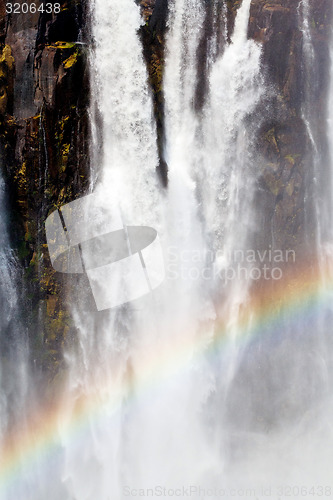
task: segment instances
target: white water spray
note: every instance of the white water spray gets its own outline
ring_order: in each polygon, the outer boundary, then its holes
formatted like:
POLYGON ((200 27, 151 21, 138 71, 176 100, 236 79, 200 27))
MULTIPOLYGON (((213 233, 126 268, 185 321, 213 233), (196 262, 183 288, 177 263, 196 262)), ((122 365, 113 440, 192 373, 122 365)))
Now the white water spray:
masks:
MULTIPOLYGON (((11 246, 8 229, 8 211, 5 181, 0 173, 0 462, 6 454, 5 444, 9 433, 13 425, 20 423, 21 429, 27 429, 27 416, 30 406, 33 390, 30 384, 31 380, 28 373, 28 345, 25 328, 21 325, 20 314, 20 304, 17 287, 19 282, 18 276, 19 272, 18 264, 11 246)), ((30 473, 24 473, 16 493, 19 497, 23 498, 26 492, 26 487, 33 482, 30 473)), ((17 467, 22 464, 19 456, 17 467)), ((12 498, 8 496, 8 500, 12 498)))
MULTIPOLYGON (((221 287, 221 275, 234 269, 233 254, 248 250, 256 227, 254 199, 258 176, 252 142, 256 132, 253 117, 265 93, 260 46, 247 37, 251 0, 243 0, 238 10, 233 35, 220 54, 214 36, 206 66, 209 88, 201 109, 195 109, 198 74, 197 54, 205 16, 205 2, 198 0, 170 0, 164 81, 165 101, 165 150, 169 171, 169 185, 165 192, 159 184, 156 169, 158 161, 151 99, 138 31, 142 22, 138 8, 132 0, 96 0, 92 6, 94 47, 91 55, 92 77, 92 116, 100 116, 93 124, 93 146, 101 163, 94 166, 92 186, 106 214, 119 218, 124 229, 131 225, 150 225, 158 231, 163 243, 168 278, 159 289, 137 301, 112 310, 97 312, 83 285, 73 312, 78 342, 64 353, 67 367, 63 398, 57 421, 59 433, 54 462, 46 472, 41 465, 32 488, 15 496, 20 500, 92 500, 124 499, 144 491, 146 496, 162 496, 168 489, 175 496, 187 496, 190 487, 192 499, 201 500, 203 495, 235 499, 235 485, 240 498, 250 487, 251 496, 283 496, 277 485, 304 485, 308 495, 321 494, 319 489, 312 493, 311 484, 322 485, 329 475, 330 451, 322 443, 331 440, 330 408, 327 402, 312 408, 305 400, 322 387, 327 364, 308 348, 312 346, 286 318, 281 328, 288 341, 248 343, 245 338, 250 319, 243 326, 243 339, 238 337, 241 311, 246 307, 252 282, 239 275, 221 287), (223 348, 210 352, 214 338, 219 335, 220 318, 225 326, 223 348), (314 369, 310 376, 305 369, 309 366, 314 369), (306 385, 304 402, 300 396, 306 385), (265 484, 273 489, 259 489, 265 484)), ((0 400, 0 415, 3 419, 2 433, 6 429, 7 397, 0 400)), ((304 23, 305 48, 311 52, 309 24, 304 23)), ((4 281, 9 279, 8 254, 4 254, 4 281)), ((120 280, 109 284, 113 294, 121 293, 120 280)), ((304 490, 291 490, 294 496, 304 494, 304 490)), ((251 270, 251 264, 243 261, 242 266, 251 270)))
MULTIPOLYGON (((91 378, 106 381, 105 385, 92 387, 105 407, 103 418, 97 422, 92 420, 85 440, 75 447, 66 445, 66 463, 64 480, 71 495, 80 500, 93 492, 101 500, 107 500, 110 494, 123 498, 124 489, 161 484, 170 488, 198 482, 206 483, 221 467, 219 446, 211 447, 205 427, 203 410, 211 393, 216 390, 214 370, 198 350, 212 341, 215 312, 211 298, 212 282, 205 279, 205 255, 208 250, 216 250, 222 239, 215 234, 218 226, 224 226, 224 236, 234 232, 241 208, 247 207, 244 223, 247 227, 252 194, 247 183, 248 196, 240 202, 244 187, 241 178, 250 167, 250 159, 241 153, 248 145, 245 121, 263 95, 260 74, 260 48, 247 40, 250 1, 246 0, 239 11, 232 42, 211 69, 209 97, 201 116, 193 110, 197 81, 197 53, 205 14, 201 0, 177 0, 170 3, 166 66, 164 79, 166 119, 166 158, 169 169, 169 185, 165 198, 157 186, 156 168, 156 136, 151 117, 151 103, 146 84, 146 73, 137 32, 140 22, 139 11, 130 0, 126 9, 115 2, 108 4, 98 0, 95 4, 94 33, 96 46, 94 56, 95 89, 102 122, 103 157, 100 182, 97 191, 104 203, 119 203, 124 224, 152 224, 161 234, 164 244, 168 278, 164 286, 146 303, 142 312, 129 309, 107 313, 103 319, 86 315, 80 309, 75 312, 76 324, 80 332, 80 345, 77 354, 67 354, 70 369, 68 411, 69 418, 77 396, 91 389, 91 378), (170 358, 166 374, 156 389, 148 390, 149 398, 141 396, 142 370, 163 354, 170 358), (107 414, 107 402, 116 398, 121 402, 115 415, 107 414), (186 347, 180 366, 174 370, 172 358, 186 347), (130 400, 126 389, 129 378, 132 394, 130 400), (83 472, 91 466, 93 476, 83 472), (124 19, 126 15, 127 31, 123 33, 124 19), (201 256, 196 262, 192 257, 194 253, 201 256), (202 336, 202 324, 207 332, 202 336)), ((247 297, 239 282, 226 309, 231 321, 237 322, 237 310, 247 297)), ((236 347, 230 351, 228 385, 232 379, 237 351, 236 347)), ((239 233, 235 230, 235 236, 224 241, 229 251, 240 244, 239 233)), ((233 328, 230 322, 229 329, 232 338, 233 328)), ((241 239, 244 247, 247 234, 241 239)))

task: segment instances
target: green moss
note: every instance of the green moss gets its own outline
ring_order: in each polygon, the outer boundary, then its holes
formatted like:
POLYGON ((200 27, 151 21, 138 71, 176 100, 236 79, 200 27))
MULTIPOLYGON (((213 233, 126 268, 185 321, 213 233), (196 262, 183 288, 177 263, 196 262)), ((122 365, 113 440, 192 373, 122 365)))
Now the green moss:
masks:
POLYGON ((287 154, 289 155, 285 155, 284 158, 293 168, 295 164, 296 166, 297 160, 302 156, 299 154, 287 154))
POLYGON ((20 259, 24 260, 30 253, 29 249, 27 248, 26 243, 25 241, 21 241, 19 244, 18 249, 18 255, 19 259, 20 259))
POLYGON ((296 160, 294 156, 292 155, 286 155, 284 158, 290 163, 294 166, 296 162, 296 160))
POLYGON ((264 136, 266 141, 275 149, 275 151, 279 153, 279 148, 276 137, 275 133, 275 129, 274 127, 270 129, 270 130, 266 132, 265 136, 264 136))

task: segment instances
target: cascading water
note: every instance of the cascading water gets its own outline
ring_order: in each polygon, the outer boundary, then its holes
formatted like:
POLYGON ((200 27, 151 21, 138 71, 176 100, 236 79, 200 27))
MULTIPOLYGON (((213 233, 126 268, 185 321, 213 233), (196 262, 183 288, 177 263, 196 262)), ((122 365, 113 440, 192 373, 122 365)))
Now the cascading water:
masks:
MULTIPOLYGON (((272 491, 272 485, 285 484, 295 485, 293 496, 298 494, 296 485, 303 481, 308 491, 320 495, 319 490, 311 489, 314 484, 327 485, 327 470, 325 466, 332 441, 332 433, 328 423, 332 410, 332 404, 329 389, 331 378, 331 343, 330 338, 331 298, 330 285, 332 277, 330 267, 327 263, 327 256, 330 252, 330 237, 332 220, 330 215, 331 193, 327 188, 331 183, 331 173, 324 154, 318 126, 318 117, 314 116, 311 105, 320 86, 318 74, 318 63, 311 32, 311 10, 309 1, 303 0, 298 7, 299 27, 303 40, 302 65, 302 102, 301 113, 307 136, 307 152, 305 167, 306 189, 304 198, 305 232, 306 248, 303 253, 309 252, 312 260, 309 272, 314 274, 320 283, 320 293, 313 303, 311 312, 306 320, 292 321, 286 313, 274 343, 264 338, 251 342, 245 347, 242 358, 229 391, 230 397, 226 403, 229 450, 229 462, 226 467, 227 475, 235 481, 240 477, 249 485, 267 481, 268 491, 272 491)), ((283 499, 287 494, 288 489, 276 488, 283 499)), ((323 491, 332 491, 328 485, 323 491)), ((274 306, 273 295, 270 305, 274 306)))
MULTIPOLYGON (((12 324, 15 309, 17 305, 17 298, 15 289, 13 272, 14 262, 10 253, 10 248, 7 234, 7 230, 3 216, 5 212, 4 196, 5 192, 5 185, 2 177, 0 180, 0 196, 1 216, 0 220, 1 248, 0 260, 1 292, 1 308, 0 312, 1 324, 1 336, 2 352, 7 352, 7 357, 10 346, 6 340, 6 335, 8 335, 12 327, 11 322, 12 324)), ((2 438, 8 426, 8 413, 7 403, 8 395, 4 383, 4 370, 2 369, 0 373, 1 379, 1 392, 0 405, 1 425, 0 430, 2 438)))
MULTIPOLYGON (((299 5, 300 26, 303 42, 303 56, 304 98, 302 106, 302 115, 308 136, 309 150, 307 161, 307 177, 306 182, 307 190, 305 198, 305 212, 307 219, 307 237, 310 241, 313 254, 313 262, 317 261, 321 278, 322 286, 328 294, 331 277, 331 269, 326 267, 332 256, 332 230, 333 226, 332 211, 332 192, 330 188, 332 176, 332 169, 327 167, 328 159, 323 153, 323 143, 320 137, 320 131, 318 125, 318 118, 312 114, 311 103, 314 95, 318 94, 321 83, 318 75, 319 71, 311 29, 311 6, 308 0, 302 0, 299 5), (314 222, 307 214, 314 212, 314 222), (313 235, 315 235, 315 247, 313 243, 313 235)), ((322 374, 321 379, 321 388, 318 392, 322 391, 327 394, 329 386, 329 371, 328 366, 330 362, 329 349, 330 343, 327 337, 330 314, 330 308, 325 307, 318 316, 315 328, 318 334, 314 341, 312 349, 320 361, 321 368, 317 372, 322 374)))
POLYGON ((333 189, 333 132, 333 34, 331 34, 332 37, 330 51, 330 58, 331 68, 330 75, 331 73, 330 86, 330 90, 328 108, 328 129, 329 147, 331 163, 331 167, 330 169, 331 175, 330 188, 333 189))
MULTIPOLYGON (((261 172, 257 165, 256 139, 260 126, 271 109, 262 104, 275 91, 267 85, 260 44, 248 38, 251 0, 243 0, 238 7, 232 33, 225 12, 215 0, 212 9, 204 0, 170 0, 163 85, 165 122, 163 151, 168 168, 168 187, 163 189, 158 178, 157 134, 139 30, 143 23, 138 5, 132 0, 94 0, 91 5, 93 45, 90 56, 91 73, 92 167, 91 188, 94 198, 85 197, 87 232, 110 231, 113 226, 126 235, 127 253, 133 252, 130 229, 149 226, 157 231, 164 251, 166 279, 160 287, 130 303, 121 300, 123 283, 120 271, 104 288, 103 307, 97 312, 91 290, 101 293, 93 280, 77 279, 78 291, 70 305, 77 338, 67 344, 64 355, 67 368, 60 383, 59 399, 44 416, 51 421, 52 460, 43 463, 43 445, 36 444, 38 458, 23 473, 19 487, 0 494, 1 500, 103 500, 124 499, 132 496, 209 498, 286 497, 289 490, 276 488, 281 484, 299 488, 293 496, 320 494, 319 486, 327 493, 329 473, 332 404, 327 390, 333 370, 327 341, 331 308, 317 308, 296 325, 285 312, 271 335, 269 325, 264 322, 262 338, 256 338, 255 308, 256 261, 243 257, 256 251, 255 240, 260 219, 255 204, 261 172), (213 28, 204 56, 200 44, 207 25, 207 11, 213 28), (200 84, 206 91, 200 102, 197 95, 200 84), (320 340, 311 335, 310 328, 315 328, 320 340), (106 309, 114 301, 122 306, 106 309), (94 213, 91 200, 99 206, 94 213)), ((26 409, 29 379, 26 367, 27 351, 14 341, 3 356, 0 374, 0 442, 5 442, 10 414, 26 409), (8 383, 17 362, 21 373, 14 384, 8 383)), ((18 301, 15 286, 15 261, 10 253, 2 199, 4 183, 0 184, 0 299, 1 338, 20 327, 14 320, 18 301)), ((324 243, 329 249, 329 216, 320 222, 320 205, 312 200, 320 195, 313 186, 306 194, 305 210, 316 214, 305 222, 309 243, 314 233, 313 249, 324 271, 321 254, 324 243), (311 232, 314 218, 316 233, 311 232)), ((311 119, 310 104, 312 92, 310 80, 304 87, 302 116, 308 136, 312 165, 308 172, 320 175, 320 149, 317 145, 316 121, 311 119)), ((309 0, 302 0, 297 11, 303 39, 303 65, 308 79, 315 52, 311 37, 309 0)), ((266 254, 275 250, 274 227, 266 239, 272 242, 266 254)), ((332 112, 330 114, 330 137, 332 142, 332 112)), ((84 264, 85 254, 81 245, 80 252, 84 264)), ((149 274, 149 261, 143 271, 149 274)), ((96 253, 103 257, 97 245, 96 253)))
MULTIPOLYGON (((203 155, 197 169, 197 175, 202 186, 202 204, 205 220, 205 230, 210 239, 211 250, 218 255, 214 266, 218 271, 218 276, 225 276, 236 263, 233 256, 239 251, 244 251, 250 243, 250 238, 255 216, 253 202, 256 174, 252 148, 253 130, 248 122, 248 118, 255 110, 264 92, 264 87, 260 65, 261 49, 255 42, 247 39, 247 34, 251 1, 243 1, 236 18, 234 32, 231 37, 231 42, 212 67, 210 77, 210 93, 205 111, 203 130, 203 155)), ((246 303, 249 281, 240 275, 232 283, 225 292, 223 316, 227 319, 229 335, 234 337, 236 330, 232 325, 237 325, 241 305, 246 303)), ((226 384, 233 371, 233 362, 228 367, 229 376, 224 376, 226 384)), ((216 288, 221 289, 221 282, 217 279, 216 288)))
MULTIPOLYGON (((320 152, 320 147, 318 135, 318 125, 311 109, 311 101, 312 97, 317 91, 319 85, 318 78, 318 70, 312 38, 310 25, 311 21, 311 14, 309 0, 302 0, 299 5, 300 28, 303 40, 303 71, 304 99, 302 107, 302 115, 308 136, 309 146, 309 151, 307 187, 307 193, 305 203, 305 213, 307 217, 312 203, 315 208, 315 215, 316 219, 315 226, 317 248, 316 252, 320 258, 321 250, 330 219, 329 214, 325 213, 324 208, 320 209, 319 200, 323 190, 320 181, 320 175, 322 158, 320 152)), ((308 226, 312 222, 308 221, 308 226)))
MULTIPOLYGON (((120 216, 123 226, 134 225, 150 225, 157 229, 160 225, 158 212, 159 198, 156 174, 157 156, 155 134, 152 117, 152 105, 147 85, 147 76, 137 31, 142 23, 139 8, 130 0, 125 4, 114 1, 108 3, 98 0, 92 4, 93 20, 93 33, 95 48, 92 55, 93 95, 93 106, 102 118, 102 142, 101 165, 93 167, 102 175, 96 191, 104 207, 111 205, 120 216)), ((106 311, 102 317, 76 309, 74 316, 79 334, 79 344, 77 352, 67 354, 70 372, 67 390, 69 418, 77 400, 94 395, 103 407, 101 418, 90 423, 88 432, 83 441, 74 446, 63 437, 66 455, 63 479, 72 498, 121 498, 125 448, 123 441, 123 431, 127 393, 131 389, 127 388, 130 373, 135 372, 136 361, 133 357, 131 344, 148 340, 142 339, 144 324, 139 312, 125 306, 116 312, 106 311), (113 399, 119 406, 115 414, 107 407, 113 399)), ((150 329, 148 317, 146 325, 150 329)))
MULTIPOLYGON (((28 369, 28 344, 25 330, 20 323, 20 305, 17 288, 18 284, 18 264, 11 249, 8 231, 8 221, 6 220, 7 208, 6 185, 4 180, 0 175, 0 462, 5 454, 8 443, 8 435, 14 425, 19 425, 22 429, 27 425, 26 418, 29 406, 29 400, 33 392, 29 384, 28 369)), ((22 481, 17 492, 22 498, 25 493, 25 486, 22 481)), ((23 475, 23 480, 28 480, 27 475, 23 475)))
MULTIPOLYGON (((148 390, 149 400, 140 397, 143 385, 150 382, 146 377, 161 377, 158 372, 149 374, 157 360, 162 360, 162 381, 170 368, 163 374, 163 356, 167 359, 177 345, 190 347, 187 357, 191 357, 191 346, 197 332, 197 318, 189 319, 191 312, 200 305, 198 293, 190 292, 191 282, 187 280, 179 290, 172 281, 151 297, 136 306, 125 307, 117 312, 107 312, 103 318, 88 316, 79 311, 75 312, 76 323, 81 333, 79 352, 69 357, 70 375, 68 391, 69 399, 73 402, 82 392, 93 391, 105 406, 104 413, 99 421, 91 422, 90 431, 80 445, 74 447, 64 441, 66 449, 66 465, 63 477, 73 498, 83 498, 93 494, 102 500, 112 497, 122 498, 124 488, 156 483, 171 484, 197 478, 201 466, 193 461, 201 431, 195 419, 192 424, 188 417, 198 411, 205 385, 191 367, 177 379, 172 366, 170 376, 158 391, 153 387, 148 390), (108 401, 118 399, 118 408, 114 415, 107 415, 108 401), (82 474, 86 467, 94 469, 94 475, 82 474), (192 463, 185 471, 181 468, 185 462, 192 463), (94 380, 103 381, 101 386, 92 385, 94 380)), ((101 0, 95 3, 94 31, 96 47, 94 65, 99 92, 98 109, 103 118, 103 144, 102 179, 97 188, 98 196, 107 204, 110 199, 119 208, 124 225, 151 225, 158 230, 167 249, 184 235, 183 249, 197 248, 201 230, 196 219, 193 194, 183 182, 175 181, 179 208, 173 196, 172 159, 170 174, 170 197, 175 203, 165 200, 157 181, 156 133, 152 123, 152 106, 147 89, 146 72, 137 31, 141 23, 138 8, 130 0, 126 9, 114 2, 107 6, 101 0), (172 223, 172 231, 165 227, 164 220, 172 223), (127 31, 123 33, 125 11, 127 31)), ((183 281, 178 278, 177 285, 183 281)))
MULTIPOLYGON (((231 44, 211 70, 211 92, 202 117, 197 116, 193 107, 197 79, 196 57, 205 11, 202 2, 175 1, 170 6, 165 83, 166 113, 166 158, 169 169, 169 186, 166 194, 158 187, 156 171, 156 133, 152 124, 151 105, 146 85, 146 72, 137 31, 141 22, 137 7, 129 0, 126 12, 126 38, 122 33, 124 9, 115 3, 95 2, 94 25, 95 49, 92 60, 97 102, 92 105, 102 117, 102 156, 99 182, 95 189, 102 202, 119 208, 124 226, 135 224, 150 224, 158 230, 163 241, 168 278, 160 290, 136 308, 126 307, 117 312, 106 312, 102 318, 76 309, 74 315, 80 335, 80 345, 75 353, 67 354, 70 372, 67 390, 66 420, 75 412, 75 401, 94 393, 104 407, 101 419, 91 422, 85 439, 74 446, 63 437, 66 455, 63 479, 71 496, 80 499, 93 495, 106 500, 112 495, 121 498, 125 487, 136 488, 160 484, 173 487, 206 480, 219 466, 219 450, 210 446, 203 423, 202 410, 214 388, 214 372, 205 356, 199 356, 200 346, 209 344, 213 337, 213 323, 216 316, 211 298, 211 281, 204 278, 207 251, 216 251, 221 240, 212 242, 215 226, 221 220, 226 235, 239 214, 242 169, 249 169, 250 159, 242 156, 241 150, 248 141, 245 128, 245 118, 255 107, 261 97, 260 64, 260 48, 253 42, 248 42, 246 36, 250 4, 247 0, 240 10, 231 44), (155 359, 171 357, 176 350, 184 351, 181 368, 166 366, 158 390, 149 388, 149 400, 141 395, 144 369, 155 359), (199 175, 214 176, 212 164, 222 151, 220 172, 226 183, 215 187, 212 196, 204 182, 202 192, 197 188, 199 175), (227 69, 232 82, 225 102, 219 92, 227 69), (224 114, 230 120, 223 126, 224 103, 231 98, 240 105, 224 114), (114 415, 108 414, 109 401, 117 399, 119 407, 114 415), (228 175, 227 155, 233 151, 230 179, 228 175), (222 221, 229 211, 220 196, 233 211, 229 221, 222 221), (204 152, 200 153, 197 136, 202 137, 204 152), (225 139, 221 145, 218 138, 220 126, 225 139), (216 203, 223 209, 218 221, 216 203), (214 137, 213 144, 204 142, 207 136, 214 137), (204 323, 207 329, 204 337, 200 331, 204 323), (244 92, 247 85, 252 87, 250 94, 244 92), (240 86, 236 81, 244 76, 245 80, 240 86), (195 253, 200 256, 196 262, 191 256, 195 253)), ((229 305, 230 322, 244 297, 239 284, 229 305)), ((229 240, 228 250, 236 248, 236 241, 229 240)), ((251 194, 242 202, 251 206, 251 194)))
MULTIPOLYGON (((252 142, 256 133, 249 120, 265 94, 260 45, 247 39, 251 0, 244 0, 238 11, 231 41, 220 54, 206 53, 209 90, 200 113, 194 107, 198 77, 196 60, 204 22, 205 6, 200 0, 176 0, 170 4, 166 65, 164 79, 165 103, 165 155, 169 170, 168 191, 164 195, 157 181, 156 131, 152 123, 152 106, 146 82, 146 72, 137 31, 141 23, 138 8, 129 0, 126 8, 96 0, 93 19, 95 46, 92 59, 94 108, 102 118, 102 151, 95 189, 102 205, 120 213, 123 226, 151 224, 160 232, 166 260, 167 279, 163 286, 151 296, 137 303, 98 315, 76 306, 73 314, 79 334, 77 350, 66 353, 69 369, 60 428, 65 455, 62 480, 70 497, 79 500, 94 497, 100 500, 127 497, 129 491, 156 487, 177 488, 193 484, 216 488, 265 482, 260 469, 263 465, 265 446, 272 460, 280 439, 287 439, 283 432, 270 440, 264 433, 255 434, 256 411, 249 407, 249 415, 237 397, 254 391, 253 386, 265 372, 255 370, 249 361, 251 352, 238 337, 242 311, 247 304, 252 281, 241 275, 221 286, 220 278, 235 270, 234 253, 249 250, 255 228, 255 209, 253 205, 257 177, 252 142), (89 414, 84 434, 76 442, 65 431, 83 399, 99 405, 98 417, 89 414), (225 348, 212 357, 205 353, 218 333, 221 317, 225 328, 225 348), (245 455, 235 465, 234 458, 242 448, 245 455), (253 446, 253 469, 247 454, 253 446), (223 306, 216 307, 216 289, 223 306), (126 15, 126 38, 123 33, 124 11, 126 15), (156 388, 149 378, 157 377, 156 388)), ((271 483, 278 482, 287 470, 278 462, 279 472, 266 471, 271 483)), ((278 374, 286 365, 278 362, 275 368, 278 374)), ((252 264, 241 262, 249 273, 252 264)), ((252 317, 243 326, 246 332, 252 317)), ((197 492, 191 496, 199 499, 201 494, 197 492)))
MULTIPOLYGON (((243 276, 236 276, 234 254, 245 250, 249 239, 254 214, 252 205, 255 177, 251 155, 251 128, 246 121, 259 102, 264 90, 260 69, 260 48, 255 42, 247 40, 247 33, 251 2, 246 0, 239 9, 230 43, 221 55, 207 54, 208 67, 209 91, 201 114, 195 112, 193 105, 197 82, 196 66, 196 56, 204 14, 204 5, 200 2, 174 2, 171 9, 165 82, 167 136, 170 140, 167 145, 170 185, 169 190, 170 204, 172 208, 179 206, 179 212, 175 218, 178 226, 184 220, 184 227, 179 235, 173 227, 180 253, 179 262, 184 249, 180 242, 187 235, 186 228, 192 228, 185 255, 200 255, 204 265, 201 271, 202 280, 190 280, 191 298, 195 297, 196 290, 201 304, 205 295, 224 288, 224 305, 221 314, 226 325, 227 347, 216 366, 220 366, 215 373, 211 365, 206 370, 206 392, 213 391, 220 402, 215 410, 219 420, 213 434, 215 442, 211 443, 210 461, 214 455, 219 456, 223 430, 224 403, 239 361, 239 345, 237 341, 237 326, 242 306, 246 304, 249 282, 243 276), (235 279, 226 279, 232 270, 235 274, 235 279)), ((199 324, 216 317, 211 303, 207 300, 206 311, 196 307, 187 315, 199 324)), ((218 459, 212 469, 218 471, 221 464, 218 459)), ((206 402, 202 397, 201 406, 206 402)), ((183 267, 189 264, 182 262, 183 267)))

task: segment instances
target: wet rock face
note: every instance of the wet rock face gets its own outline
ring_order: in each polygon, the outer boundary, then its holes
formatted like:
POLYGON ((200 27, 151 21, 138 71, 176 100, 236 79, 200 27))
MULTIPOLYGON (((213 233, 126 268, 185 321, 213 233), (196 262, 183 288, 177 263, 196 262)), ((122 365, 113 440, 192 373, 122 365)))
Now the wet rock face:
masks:
POLYGON ((78 40, 79 28, 78 24, 73 14, 68 11, 62 11, 57 17, 55 21, 50 24, 48 31, 48 42, 51 43, 56 42, 60 40, 70 42, 74 42, 78 40))
POLYGON ((10 113, 12 111, 13 103, 14 73, 15 71, 14 59, 12 55, 11 49, 8 45, 4 45, 0 54, 0 117, 4 117, 6 113, 10 113))
POLYGON ((3 35, 3 44, 0 48, 0 158, 7 180, 13 215, 12 240, 24 269, 24 277, 22 302, 26 310, 27 325, 32 339, 32 356, 40 360, 42 369, 54 374, 60 362, 62 345, 70 328, 65 304, 66 284, 61 281, 62 277, 52 270, 47 249, 44 227, 44 222, 51 211, 85 192, 89 175, 88 132, 89 82, 85 47, 75 42, 84 30, 82 14, 84 6, 82 1, 61 2, 63 11, 59 15, 39 13, 6 17, 2 3, 0 7, 0 42, 3 35))
MULTIPOLYGON (((293 0, 253 0, 251 7, 251 16, 249 28, 249 36, 263 44, 264 50, 263 61, 268 71, 271 83, 277 84, 283 93, 284 97, 296 107, 300 106, 303 101, 304 76, 302 72, 303 48, 303 39, 300 27, 302 13, 298 3, 293 0)), ((326 66, 328 43, 329 39, 330 23, 332 16, 332 2, 328 0, 321 0, 320 2, 310 1, 310 15, 309 24, 311 32, 311 37, 314 47, 318 69, 326 66)))
POLYGON ((259 165, 263 172, 260 182, 261 186, 257 202, 258 206, 267 213, 265 234, 273 231, 275 241, 279 248, 295 248, 300 254, 309 250, 308 243, 314 237, 316 223, 313 206, 304 202, 319 196, 314 194, 313 177, 317 177, 323 197, 325 188, 324 164, 327 159, 327 143, 325 121, 328 97, 330 64, 329 48, 332 13, 332 4, 331 0, 310 1, 309 30, 313 54, 313 61, 307 61, 307 49, 302 31, 302 12, 299 8, 299 2, 276 0, 252 0, 249 35, 263 45, 263 70, 266 74, 266 79, 272 90, 272 96, 269 101, 268 119, 262 124, 261 133, 258 141, 259 165), (314 151, 304 118, 308 120, 321 157, 321 172, 314 172, 315 164, 314 151), (307 217, 307 228, 303 225, 307 217))
POLYGON ((5 4, 4 2, 0 4, 0 45, 3 45, 5 41, 6 31, 7 24, 6 21, 6 9, 5 4))
POLYGON ((151 16, 149 19, 149 26, 151 31, 156 33, 161 34, 165 31, 166 27, 167 18, 168 14, 169 0, 151 0, 150 3, 151 12, 151 16))

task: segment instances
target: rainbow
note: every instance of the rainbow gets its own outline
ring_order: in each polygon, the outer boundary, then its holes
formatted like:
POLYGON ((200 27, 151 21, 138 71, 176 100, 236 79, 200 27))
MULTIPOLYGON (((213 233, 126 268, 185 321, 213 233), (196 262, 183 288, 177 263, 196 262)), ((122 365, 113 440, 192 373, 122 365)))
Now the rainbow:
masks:
MULTIPOLYGON (((224 319, 223 302, 217 309, 217 317, 212 338, 208 341, 203 328, 203 335, 198 335, 195 345, 185 336, 177 335, 176 344, 160 346, 154 357, 144 361, 136 372, 135 383, 130 372, 119 375, 121 371, 120 363, 115 369, 118 375, 114 395, 106 401, 101 401, 93 388, 111 382, 92 378, 90 387, 85 387, 85 393, 80 395, 72 402, 66 401, 63 396, 37 410, 20 425, 14 426, 7 435, 0 449, 0 499, 6 499, 9 492, 13 494, 22 476, 27 475, 36 462, 47 465, 60 450, 62 439, 71 442, 80 440, 89 427, 91 421, 102 419, 105 414, 114 416, 121 407, 125 395, 128 400, 141 397, 181 370, 196 356, 202 355, 215 357, 228 348, 228 324, 224 319)), ((315 259, 306 259, 302 264, 285 270, 283 280, 272 282, 260 282, 252 289, 246 305, 239 313, 237 328, 237 338, 244 343, 254 342, 263 335, 275 336, 281 328, 282 321, 299 324, 314 317, 329 305, 333 295, 332 264, 328 258, 320 267, 315 259)), ((66 393, 64 386, 59 388, 59 394, 66 393)))

